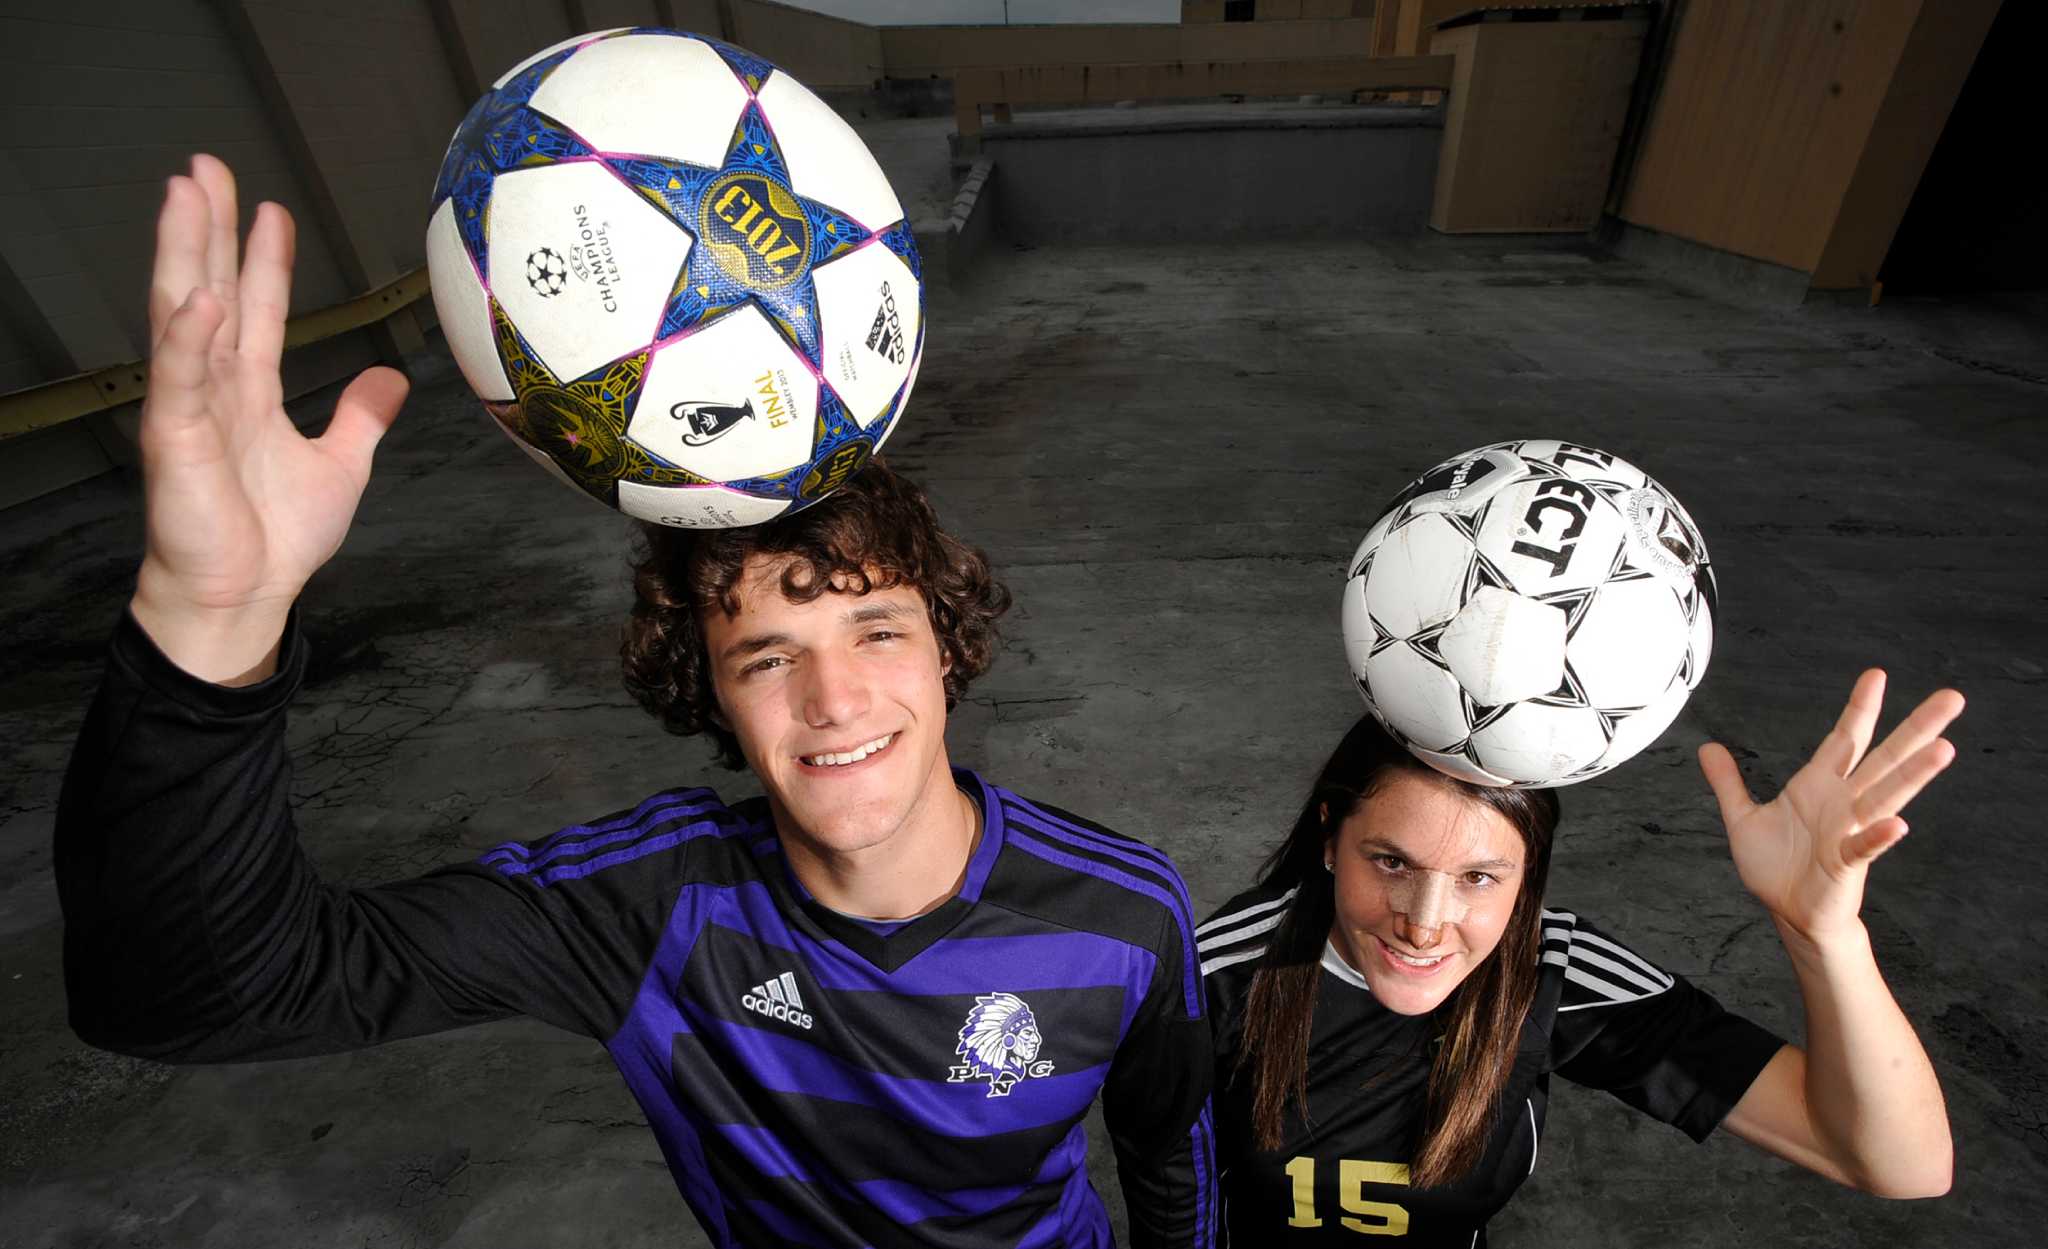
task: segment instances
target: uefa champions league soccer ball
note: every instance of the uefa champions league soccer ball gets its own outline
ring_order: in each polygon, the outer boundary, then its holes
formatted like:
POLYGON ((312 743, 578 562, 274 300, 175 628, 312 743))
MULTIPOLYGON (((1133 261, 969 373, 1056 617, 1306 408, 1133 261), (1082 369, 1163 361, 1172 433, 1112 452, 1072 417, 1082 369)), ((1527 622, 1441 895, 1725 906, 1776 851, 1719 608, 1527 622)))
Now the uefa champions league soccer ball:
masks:
POLYGON ((1449 775, 1491 786, 1558 786, 1598 776, 1642 750, 1669 726, 1704 673, 1710 654, 1717 591, 1698 528, 1672 494, 1638 469, 1606 452, 1553 440, 1529 440, 1482 447, 1437 466, 1405 488, 1370 529, 1351 561, 1341 612, 1347 657, 1370 711, 1414 755, 1449 775))
POLYGON ((427 247, 434 302, 457 365, 505 432, 536 461, 579 490, 640 519, 696 528, 754 524, 814 503, 851 477, 890 435, 910 394, 925 342, 920 259, 898 198, 859 138, 825 103, 773 65, 723 43, 673 31, 628 28, 579 37, 547 49, 510 71, 470 110, 451 141, 434 192, 427 247))

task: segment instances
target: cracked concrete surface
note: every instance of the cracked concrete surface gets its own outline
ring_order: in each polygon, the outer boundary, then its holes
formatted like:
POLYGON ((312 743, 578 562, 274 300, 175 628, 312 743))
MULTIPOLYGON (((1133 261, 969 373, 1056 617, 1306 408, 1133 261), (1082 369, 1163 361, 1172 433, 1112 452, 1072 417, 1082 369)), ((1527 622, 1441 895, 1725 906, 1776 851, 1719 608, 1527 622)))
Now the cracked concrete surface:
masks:
MULTIPOLYGON (((2038 467, 2048 460, 2048 318, 2037 299, 1756 312, 1567 242, 1430 238, 1220 247, 1004 252, 963 291, 933 293, 929 360, 891 459, 927 482, 948 522, 992 553, 1017 596, 1005 654, 953 717, 956 759, 1170 849, 1204 908, 1242 887, 1357 704, 1343 671, 1335 612, 1344 561, 1381 502, 1415 472, 1463 448, 1511 436, 1562 436, 1621 452, 1671 485, 1701 522, 1720 572, 1725 611, 1706 683, 1662 741, 1613 776, 1569 790, 1553 895, 1744 1011, 1796 1037, 1793 985, 1771 928, 1737 883, 1690 751, 1710 733, 1731 742, 1758 789, 1790 774, 1863 664, 1889 664, 1900 699, 1951 682, 1971 696, 1957 767, 1914 809, 1914 834, 1877 869, 1867 914, 1884 969, 1942 1071, 1960 1151, 1956 1192, 1938 1203, 1887 1203, 1841 1191, 1722 1138, 1700 1147, 1598 1095, 1559 1085, 1535 1176, 1492 1229, 1501 1246, 2026 1244, 2048 1220, 2048 1093, 2037 1039, 2048 1024, 2048 908, 2028 787, 2043 773, 2041 628, 2048 535, 2038 467)), ((60 775, 140 546, 134 482, 108 477, 7 512, 0 528, 0 736, 0 1067, 0 1246, 700 1246, 641 1117, 598 1046, 523 1020, 321 1059, 179 1070, 87 1051, 65 1029, 49 840, 60 775)), ((429 355, 348 543, 303 600, 315 664, 291 719, 303 840, 323 873, 356 884, 413 872, 627 805, 665 785, 707 779, 734 797, 750 787, 644 717, 619 689, 614 646, 627 595, 625 525, 534 471, 487 423, 444 358, 429 355)), ((1120 1204, 1098 1134, 1096 1182, 1120 1204)))

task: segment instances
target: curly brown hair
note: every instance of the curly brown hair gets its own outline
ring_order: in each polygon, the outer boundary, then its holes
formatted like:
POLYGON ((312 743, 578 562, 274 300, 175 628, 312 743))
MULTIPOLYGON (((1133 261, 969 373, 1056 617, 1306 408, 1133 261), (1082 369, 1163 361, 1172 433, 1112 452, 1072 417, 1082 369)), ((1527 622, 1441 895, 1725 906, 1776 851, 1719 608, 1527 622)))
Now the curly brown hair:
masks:
POLYGON ((791 602, 806 603, 827 592, 861 594, 908 584, 920 591, 948 668, 943 678, 948 710, 992 661, 998 644, 997 619, 1011 605, 1010 593, 994 576, 984 553, 944 531, 922 489, 876 458, 830 497, 800 512, 753 527, 697 531, 645 523, 635 550, 635 604, 625 627, 621 655, 625 688, 670 732, 680 735, 709 734, 723 763, 734 770, 746 766, 735 734, 717 722, 718 709, 700 616, 714 606, 731 616, 739 610, 738 585, 751 558, 788 558, 779 589, 791 602))

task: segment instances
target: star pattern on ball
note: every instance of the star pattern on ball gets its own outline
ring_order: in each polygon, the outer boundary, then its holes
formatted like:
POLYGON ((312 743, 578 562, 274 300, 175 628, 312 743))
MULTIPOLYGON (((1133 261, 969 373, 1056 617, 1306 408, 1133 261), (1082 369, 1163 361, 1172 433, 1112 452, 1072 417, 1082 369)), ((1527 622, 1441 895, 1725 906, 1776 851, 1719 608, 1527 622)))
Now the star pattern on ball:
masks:
POLYGON ((1533 595, 1533 600, 1556 608, 1564 612, 1566 619, 1565 637, 1567 641, 1575 637, 1595 598, 1596 592, 1593 588, 1580 588, 1533 595))
POLYGON ((1587 694, 1581 680, 1568 660, 1564 663, 1559 686, 1549 694, 1526 700, 1539 705, 1577 709, 1596 709, 1587 694))
POLYGON ((1403 640, 1409 647, 1440 669, 1449 670, 1449 665, 1442 653, 1441 645, 1443 636, 1450 624, 1450 618, 1442 622, 1422 629, 1403 640))
POLYGON ((483 94, 466 114, 450 144, 450 151, 464 153, 462 161, 444 163, 433 193, 432 208, 451 198, 455 203, 455 223, 480 277, 489 273, 485 225, 491 190, 499 173, 592 155, 590 148, 560 124, 529 107, 529 101, 550 73, 579 49, 572 46, 544 58, 520 72, 501 87, 483 94))
POLYGON ((515 403, 488 405, 492 415, 521 441, 545 453, 578 486, 605 504, 616 507, 617 480, 633 480, 652 485, 705 485, 710 481, 655 457, 625 435, 649 358, 644 352, 610 362, 589 375, 565 382, 557 378, 512 324, 500 305, 493 299, 490 309, 499 352, 516 397, 515 403))
POLYGON ((817 267, 875 238, 849 215, 793 190, 787 166, 757 101, 750 100, 736 127, 723 164, 714 169, 647 157, 605 161, 616 174, 691 236, 693 243, 665 307, 655 339, 665 341, 719 313, 753 303, 814 369, 823 369, 819 304, 814 275, 817 267))

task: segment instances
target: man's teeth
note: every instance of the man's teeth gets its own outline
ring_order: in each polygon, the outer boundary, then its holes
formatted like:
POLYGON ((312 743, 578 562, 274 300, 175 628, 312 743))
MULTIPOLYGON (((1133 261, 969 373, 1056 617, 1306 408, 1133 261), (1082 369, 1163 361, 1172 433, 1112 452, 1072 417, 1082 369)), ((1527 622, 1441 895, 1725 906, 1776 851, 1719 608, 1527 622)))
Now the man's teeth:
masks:
POLYGON ((802 758, 804 763, 813 766, 839 766, 857 762, 884 748, 893 740, 894 734, 892 733, 863 744, 849 752, 827 753, 802 758))

